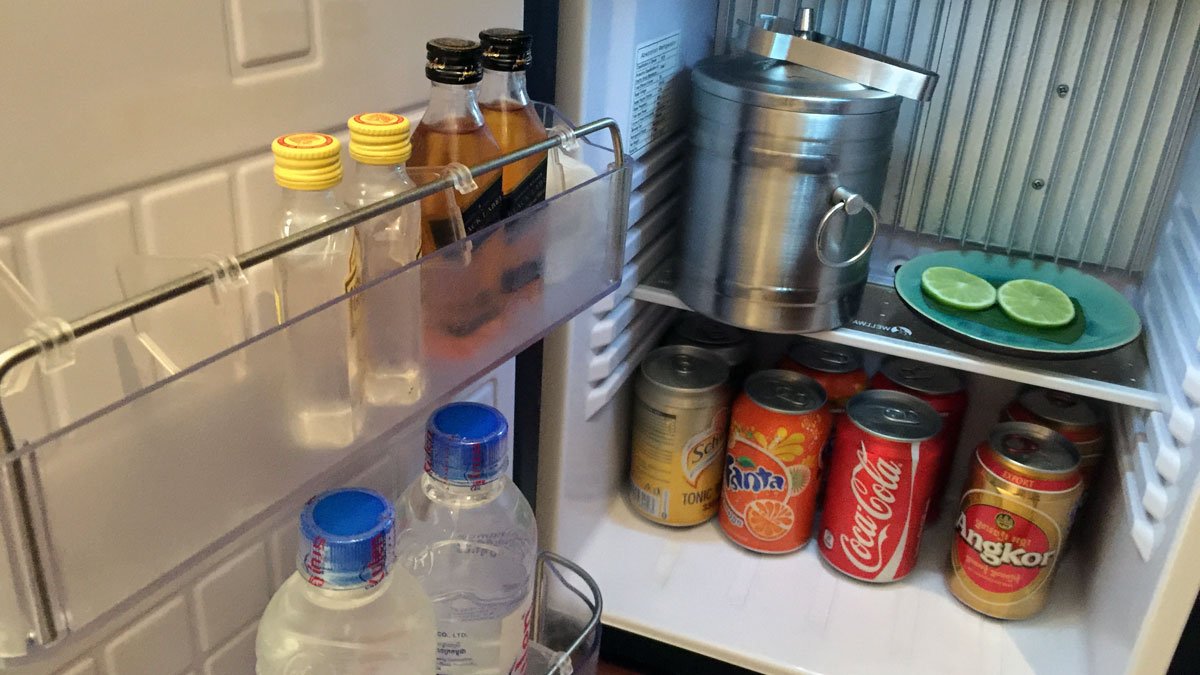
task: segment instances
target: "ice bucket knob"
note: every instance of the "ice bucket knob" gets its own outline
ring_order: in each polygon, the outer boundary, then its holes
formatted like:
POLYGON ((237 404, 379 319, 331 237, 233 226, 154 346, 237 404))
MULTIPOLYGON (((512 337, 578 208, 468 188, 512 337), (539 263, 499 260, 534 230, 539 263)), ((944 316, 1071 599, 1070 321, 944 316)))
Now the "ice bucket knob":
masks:
POLYGON ((919 101, 927 101, 932 98, 938 79, 937 73, 918 67, 811 30, 812 20, 810 15, 802 15, 800 23, 795 29, 787 25, 786 19, 763 14, 751 29, 746 50, 757 55, 800 65, 896 95, 919 101))

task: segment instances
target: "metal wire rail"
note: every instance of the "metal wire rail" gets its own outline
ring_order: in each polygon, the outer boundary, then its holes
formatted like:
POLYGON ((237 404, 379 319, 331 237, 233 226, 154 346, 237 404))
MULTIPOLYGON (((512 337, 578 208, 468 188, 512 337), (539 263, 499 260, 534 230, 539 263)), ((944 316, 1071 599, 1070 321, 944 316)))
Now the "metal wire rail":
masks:
MULTIPOLYGON (((541 551, 538 556, 535 578, 535 605, 539 610, 535 612, 532 633, 536 639, 543 639, 548 591, 546 585, 549 577, 553 577, 568 591, 580 600, 590 611, 588 620, 572 641, 549 666, 546 675, 557 675, 571 672, 573 657, 582 649, 596 649, 595 636, 602 617, 603 605, 601 591, 596 581, 582 568, 571 560, 550 551, 541 551), (565 578, 559 567, 567 569, 586 585, 592 597, 587 597, 582 590, 565 578)), ((553 648, 559 645, 545 645, 553 648)))
MULTIPOLYGON (((4 491, 2 508, 15 516, 16 528, 10 533, 16 540, 15 564, 25 586, 17 589, 32 610, 33 629, 28 641, 44 647, 61 637, 55 621, 54 594, 36 523, 32 495, 23 465, 10 464, 1 468, 4 491)), ((194 272, 69 322, 61 322, 61 330, 29 338, 0 352, 0 382, 18 365, 106 327, 206 286, 220 282, 223 269, 216 271, 206 269, 194 272)), ((369 220, 399 207, 456 187, 460 179, 450 175, 399 195, 394 196, 233 257, 224 269, 243 269, 256 266, 301 247, 369 220)), ((620 169, 624 164, 622 141, 617 123, 612 118, 602 118, 571 129, 557 129, 545 140, 468 168, 473 178, 605 129, 610 133, 615 166, 620 169)), ((0 400, 0 437, 5 455, 16 454, 18 447, 3 405, 0 400)))

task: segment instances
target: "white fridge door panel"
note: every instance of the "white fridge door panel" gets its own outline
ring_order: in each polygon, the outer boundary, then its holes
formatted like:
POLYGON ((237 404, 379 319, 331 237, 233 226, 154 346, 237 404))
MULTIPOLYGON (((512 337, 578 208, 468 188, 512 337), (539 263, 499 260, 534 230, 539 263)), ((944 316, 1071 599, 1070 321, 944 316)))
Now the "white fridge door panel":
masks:
POLYGON ((21 160, 0 166, 0 185, 6 186, 6 197, 0 205, 0 222, 25 214, 266 148, 273 137, 291 131, 322 130, 343 125, 349 115, 366 110, 411 108, 426 100, 428 88, 423 69, 426 40, 443 35, 472 37, 484 27, 521 25, 522 2, 451 0, 433 3, 386 0, 193 0, 149 3, 130 0, 99 3, 7 3, 0 33, 0 62, 10 65, 0 75, 6 101, 20 103, 0 108, 0 120, 9 131, 7 152, 21 160))

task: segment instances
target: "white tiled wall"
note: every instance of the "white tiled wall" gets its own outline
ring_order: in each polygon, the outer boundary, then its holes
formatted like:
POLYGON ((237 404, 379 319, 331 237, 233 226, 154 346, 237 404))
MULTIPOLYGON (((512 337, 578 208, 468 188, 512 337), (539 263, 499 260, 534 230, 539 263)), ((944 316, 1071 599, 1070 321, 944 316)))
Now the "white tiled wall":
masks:
MULTIPOLYGON (((205 256, 229 256, 275 239, 278 189, 273 183, 269 141, 280 133, 304 130, 341 131, 348 116, 367 110, 397 110, 416 117, 429 89, 423 71, 425 40, 442 35, 472 36, 484 27, 521 23, 521 1, 416 3, 387 0, 187 0, 150 6, 135 0, 111 0, 102 10, 67 10, 42 3, 24 3, 7 10, 0 38, 1 83, 9 104, 0 108, 0 122, 10 131, 12 162, 0 163, 0 263, 11 269, 50 315, 70 320, 204 264, 205 256)), ((208 289, 81 341, 77 365, 36 385, 13 422, 20 438, 38 438, 47 426, 37 410, 46 408, 51 426, 61 426, 161 377, 146 341, 179 368, 272 324, 269 265, 249 270, 250 287, 216 305, 208 289)), ((12 326, 0 331, 7 343, 12 326)))
MULTIPOLYGON (((49 313, 69 320, 202 264, 203 256, 236 254, 274 239, 277 195, 268 146, 275 134, 303 130, 338 131, 351 114, 371 110, 401 110, 413 117, 428 92, 423 73, 424 42, 439 35, 471 36, 484 27, 521 24, 521 0, 422 3, 387 0, 187 0, 165 3, 113 0, 99 4, 18 3, 6 9, 0 32, 0 84, 6 105, 0 105, 10 160, 0 165, 0 263, 13 271, 49 313)), ((27 674, 113 675, 240 674, 252 672, 254 625, 271 592, 292 569, 295 503, 141 602, 12 672, 27 674)), ((37 438, 152 382, 164 373, 147 348, 146 338, 180 368, 273 323, 270 266, 262 266, 248 271, 249 286, 215 301, 208 289, 81 339, 75 365, 47 376, 34 376, 27 390, 3 400, 19 439, 37 438)), ((419 469, 419 429, 407 429, 328 481, 329 485, 364 482, 394 495, 419 469)), ((510 364, 485 377, 474 393, 511 413, 512 370, 510 364)), ((15 318, 0 316, 0 338, 21 334, 15 318)))
MULTIPOLYGON (((261 153, 177 179, 170 179, 45 216, 10 223, 1 229, 0 257, 51 315, 72 319, 204 265, 207 256, 231 256, 277 238, 276 210, 280 189, 273 183, 270 152, 261 153)), ((249 286, 217 296, 206 288, 77 341, 77 363, 45 379, 52 425, 60 427, 145 386, 163 374, 140 339, 149 339, 178 367, 185 367, 275 323, 270 264, 247 270, 249 286)), ((14 422, 20 438, 36 438, 44 426, 15 414, 14 422)), ((344 142, 347 133, 330 128, 344 142)), ((419 118, 420 109, 404 112, 419 118)))

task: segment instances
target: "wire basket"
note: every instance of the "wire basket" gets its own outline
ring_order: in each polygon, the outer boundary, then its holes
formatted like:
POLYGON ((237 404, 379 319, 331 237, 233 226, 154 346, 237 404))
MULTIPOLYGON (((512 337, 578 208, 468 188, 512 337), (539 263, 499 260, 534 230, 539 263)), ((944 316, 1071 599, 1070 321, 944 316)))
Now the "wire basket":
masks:
POLYGON ((535 610, 527 671, 528 675, 592 675, 597 672, 601 630, 602 599, 598 585, 582 568, 569 560, 554 553, 544 551, 539 554, 535 584, 535 610))

